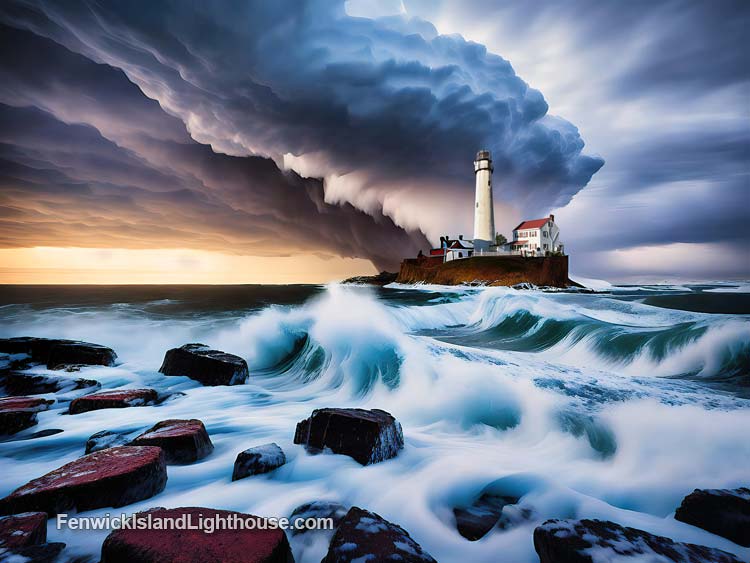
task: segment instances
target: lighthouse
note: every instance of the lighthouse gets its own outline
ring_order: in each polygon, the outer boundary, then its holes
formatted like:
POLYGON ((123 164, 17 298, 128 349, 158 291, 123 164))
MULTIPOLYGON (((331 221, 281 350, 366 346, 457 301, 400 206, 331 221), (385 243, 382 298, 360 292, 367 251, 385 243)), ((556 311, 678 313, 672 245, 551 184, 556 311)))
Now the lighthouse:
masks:
POLYGON ((477 154, 474 162, 475 180, 475 205, 474 228, 474 252, 481 252, 489 250, 490 245, 495 245, 495 232, 492 187, 492 175, 493 169, 490 151, 481 149, 477 154))

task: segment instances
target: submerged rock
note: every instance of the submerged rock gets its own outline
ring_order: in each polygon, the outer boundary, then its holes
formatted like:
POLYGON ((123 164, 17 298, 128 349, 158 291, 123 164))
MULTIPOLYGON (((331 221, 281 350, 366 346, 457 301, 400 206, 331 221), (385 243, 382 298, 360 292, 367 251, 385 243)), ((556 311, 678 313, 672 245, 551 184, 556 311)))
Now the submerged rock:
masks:
POLYGON ((750 547, 750 488, 730 489, 696 489, 689 495, 685 497, 675 514, 675 519, 704 529, 708 531, 726 538, 742 546, 750 547))
POLYGON ((93 388, 92 390, 99 389, 101 386, 97 381, 79 378, 59 377, 40 374, 34 374, 15 372, 10 372, 4 379, 3 386, 6 394, 13 396, 66 392, 81 389, 93 388))
POLYGON ((46 542, 47 534, 47 514, 43 512, 26 512, 19 514, 0 517, 0 548, 15 548, 41 544, 46 542))
POLYGON ((332 535, 346 515, 348 511, 347 507, 340 503, 331 501, 314 501, 300 505, 295 508, 290 517, 290 521, 292 525, 291 534, 295 535, 307 533, 311 531, 328 533, 332 535), (309 530, 304 527, 304 521, 311 518, 316 519, 332 519, 334 529, 330 530, 309 530))
POLYGON ((369 410, 349 408, 325 408, 314 410, 310 418, 300 421, 297 425, 293 443, 304 445, 313 450, 329 449, 335 453, 348 455, 363 465, 379 462, 395 457, 404 444, 401 426, 392 415, 385 411, 377 409, 369 410))
POLYGON ((471 541, 475 541, 483 537, 498 524, 503 528, 509 523, 509 519, 502 520, 504 508, 509 505, 515 505, 520 500, 516 497, 494 495, 485 493, 470 506, 465 508, 453 508, 457 530, 462 536, 471 541))
POLYGON ((186 344, 181 347, 168 350, 166 354, 162 365, 159 370, 162 374, 170 376, 186 376, 208 386, 229 385, 236 385, 245 383, 249 374, 248 366, 244 359, 234 355, 211 349, 204 344, 195 343, 186 344))
POLYGON ((162 491, 166 485, 167 477, 164 454, 159 447, 138 447, 126 446, 113 448, 90 454, 73 461, 22 486, 0 501, 0 514, 9 514, 30 511, 43 511, 50 515, 75 510, 79 512, 104 507, 119 507, 149 498, 162 491))
POLYGON ((341 522, 331 541, 327 555, 321 563, 337 563, 395 561, 402 563, 435 563, 434 559, 401 527, 386 520, 376 514, 357 507, 352 507, 341 522))
POLYGON ((202 459, 211 453, 214 447, 204 425, 200 420, 194 419, 187 420, 171 419, 162 421, 134 439, 130 444, 136 446, 160 446, 164 451, 167 463, 190 463, 202 459))
POLYGON ((118 389, 116 390, 107 390, 83 396, 73 400, 70 404, 69 409, 69 414, 78 414, 94 410, 114 408, 122 408, 153 405, 157 400, 159 394, 153 389, 118 389))
POLYGON ((133 430, 124 432, 103 431, 98 432, 89 437, 86 443, 85 450, 85 454, 93 453, 99 451, 109 448, 127 445, 129 444, 135 432, 133 430))
POLYGON ((639 529, 624 527, 610 521, 592 520, 549 520, 534 530, 534 545, 541 563, 607 563, 614 560, 621 561, 631 560, 635 563, 646 561, 653 561, 683 563, 740 563, 740 560, 730 553, 713 548, 692 544, 676 542, 669 538, 654 535, 639 529))
POLYGON ((0 398, 0 435, 8 435, 13 434, 37 424, 37 413, 44 410, 47 410, 54 401, 36 397, 10 397, 8 398, 0 398))
POLYGON ((184 519, 198 526, 200 519, 238 519, 252 524, 230 530, 218 528, 210 534, 201 529, 178 530, 174 529, 126 530, 117 530, 108 535, 102 546, 101 563, 200 563, 213 562, 252 563, 294 563, 286 535, 281 529, 271 528, 266 520, 258 516, 208 508, 189 507, 169 509, 158 508, 136 514, 135 518, 149 518, 162 521, 184 519))
POLYGON ((282 449, 275 443, 270 443, 250 448, 238 454, 234 466, 232 477, 232 481, 234 481, 250 476, 269 472, 285 464, 287 460, 282 449))
POLYGON ((61 563, 60 554, 67 545, 64 543, 58 542, 35 545, 25 546, 14 548, 4 548, 0 547, 0 561, 11 563, 61 563))

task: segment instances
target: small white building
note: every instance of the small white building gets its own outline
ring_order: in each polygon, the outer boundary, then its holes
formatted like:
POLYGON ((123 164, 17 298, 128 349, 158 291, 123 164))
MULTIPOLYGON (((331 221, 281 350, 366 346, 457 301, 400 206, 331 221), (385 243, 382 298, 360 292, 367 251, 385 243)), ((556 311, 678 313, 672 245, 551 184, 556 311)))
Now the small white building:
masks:
POLYGON ((462 234, 456 239, 452 239, 447 236, 440 237, 440 248, 435 248, 430 250, 430 257, 442 256, 444 262, 465 258, 472 256, 474 252, 474 245, 472 240, 464 240, 462 234))
POLYGON ((513 231, 513 240, 509 243, 512 253, 527 256, 543 256, 551 252, 555 252, 564 253, 564 246, 560 239, 560 230, 555 221, 554 215, 550 215, 548 218, 525 221, 518 225, 513 231))

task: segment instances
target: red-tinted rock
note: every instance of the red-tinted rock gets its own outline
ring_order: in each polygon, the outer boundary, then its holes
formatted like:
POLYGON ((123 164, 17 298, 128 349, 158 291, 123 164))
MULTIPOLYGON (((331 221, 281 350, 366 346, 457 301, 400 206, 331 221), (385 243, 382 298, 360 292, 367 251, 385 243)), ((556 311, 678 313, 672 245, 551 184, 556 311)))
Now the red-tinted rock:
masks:
POLYGON ((182 347, 168 350, 159 371, 165 375, 172 376, 186 376, 207 386, 228 385, 236 385, 245 383, 249 374, 248 366, 244 359, 234 355, 211 349, 205 345, 197 343, 183 345, 182 347))
POLYGON ((675 519, 704 529, 713 533, 724 537, 742 546, 750 547, 750 488, 730 489, 696 489, 689 495, 685 497, 675 514, 675 519))
POLYGON ((15 548, 41 544, 46 542, 47 532, 47 514, 43 512, 28 512, 20 514, 0 517, 0 547, 9 548, 15 548))
POLYGON ((339 525, 330 543, 328 553, 321 563, 379 562, 396 561, 403 563, 435 563, 434 559, 401 527, 386 520, 376 514, 357 507, 352 507, 339 525))
POLYGON ((10 397, 10 398, 0 398, 0 435, 8 435, 13 434, 37 424, 37 413, 47 409, 54 401, 41 398, 31 397, 10 397))
POLYGON ((206 533, 202 530, 116 530, 107 537, 102 546, 101 563, 197 563, 220 562, 243 563, 293 563, 293 559, 285 533, 279 529, 258 529, 268 525, 268 521, 257 516, 215 509, 190 507, 170 509, 160 508, 137 514, 136 518, 150 518, 164 521, 168 519, 190 521, 196 526, 201 519, 236 518, 249 523, 244 529, 218 529, 212 533, 206 533))
POLYGON ((156 402, 158 395, 154 389, 118 389, 116 390, 107 390, 83 396, 76 399, 71 402, 69 408, 70 414, 77 414, 95 410, 113 408, 121 408, 152 405, 156 402))
POLYGON ((314 450, 329 449, 335 453, 347 455, 364 465, 378 462, 395 457, 404 445, 401 426, 390 413, 378 409, 368 410, 360 409, 324 408, 314 410, 311 417, 298 423, 294 438, 294 443, 304 445, 314 450))
POLYGON ((196 419, 185 420, 171 419, 160 422, 133 440, 131 445, 148 446, 159 446, 164 450, 167 463, 188 463, 196 461, 205 457, 213 451, 213 445, 203 423, 196 419))
POLYGON ((22 486, 0 501, 0 514, 10 514, 28 511, 45 511, 49 516, 73 510, 82 511, 105 507, 119 507, 151 497, 164 489, 167 479, 164 454, 160 448, 124 446, 104 450, 84 456, 22 486))
POLYGON ((66 392, 79 389, 93 388, 89 391, 94 391, 101 387, 97 381, 79 378, 60 377, 38 374, 15 372, 11 372, 6 375, 3 383, 3 387, 6 394, 12 396, 53 393, 62 391, 66 392))
POLYGON ((97 344, 70 340, 29 337, 18 337, 6 339, 0 339, 0 352, 15 354, 21 353, 29 355, 33 361, 46 364, 48 368, 53 369, 67 365, 77 364, 82 365, 99 365, 112 366, 117 356, 110 348, 97 344))
POLYGON ((619 562, 631 561, 637 563, 648 561, 683 563, 740 563, 740 560, 730 553, 713 548, 692 544, 676 542, 669 538, 654 535, 639 529, 624 527, 610 521, 590 520, 549 520, 534 530, 534 545, 541 563, 608 563, 616 559, 619 562))

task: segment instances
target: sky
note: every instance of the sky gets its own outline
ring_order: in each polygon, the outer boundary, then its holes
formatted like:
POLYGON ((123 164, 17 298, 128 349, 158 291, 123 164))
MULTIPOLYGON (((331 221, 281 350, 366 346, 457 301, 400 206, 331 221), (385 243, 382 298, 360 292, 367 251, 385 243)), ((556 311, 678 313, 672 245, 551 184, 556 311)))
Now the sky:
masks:
POLYGON ((744 34, 750 26, 750 3, 742 1, 501 1, 469 0, 209 2, 58 2, 30 0, 0 3, 0 283, 316 283, 397 268, 399 261, 435 244, 442 234, 472 233, 474 184, 472 159, 479 148, 493 151, 496 228, 507 236, 519 221, 555 214, 575 275, 619 281, 750 279, 750 54, 744 34))

